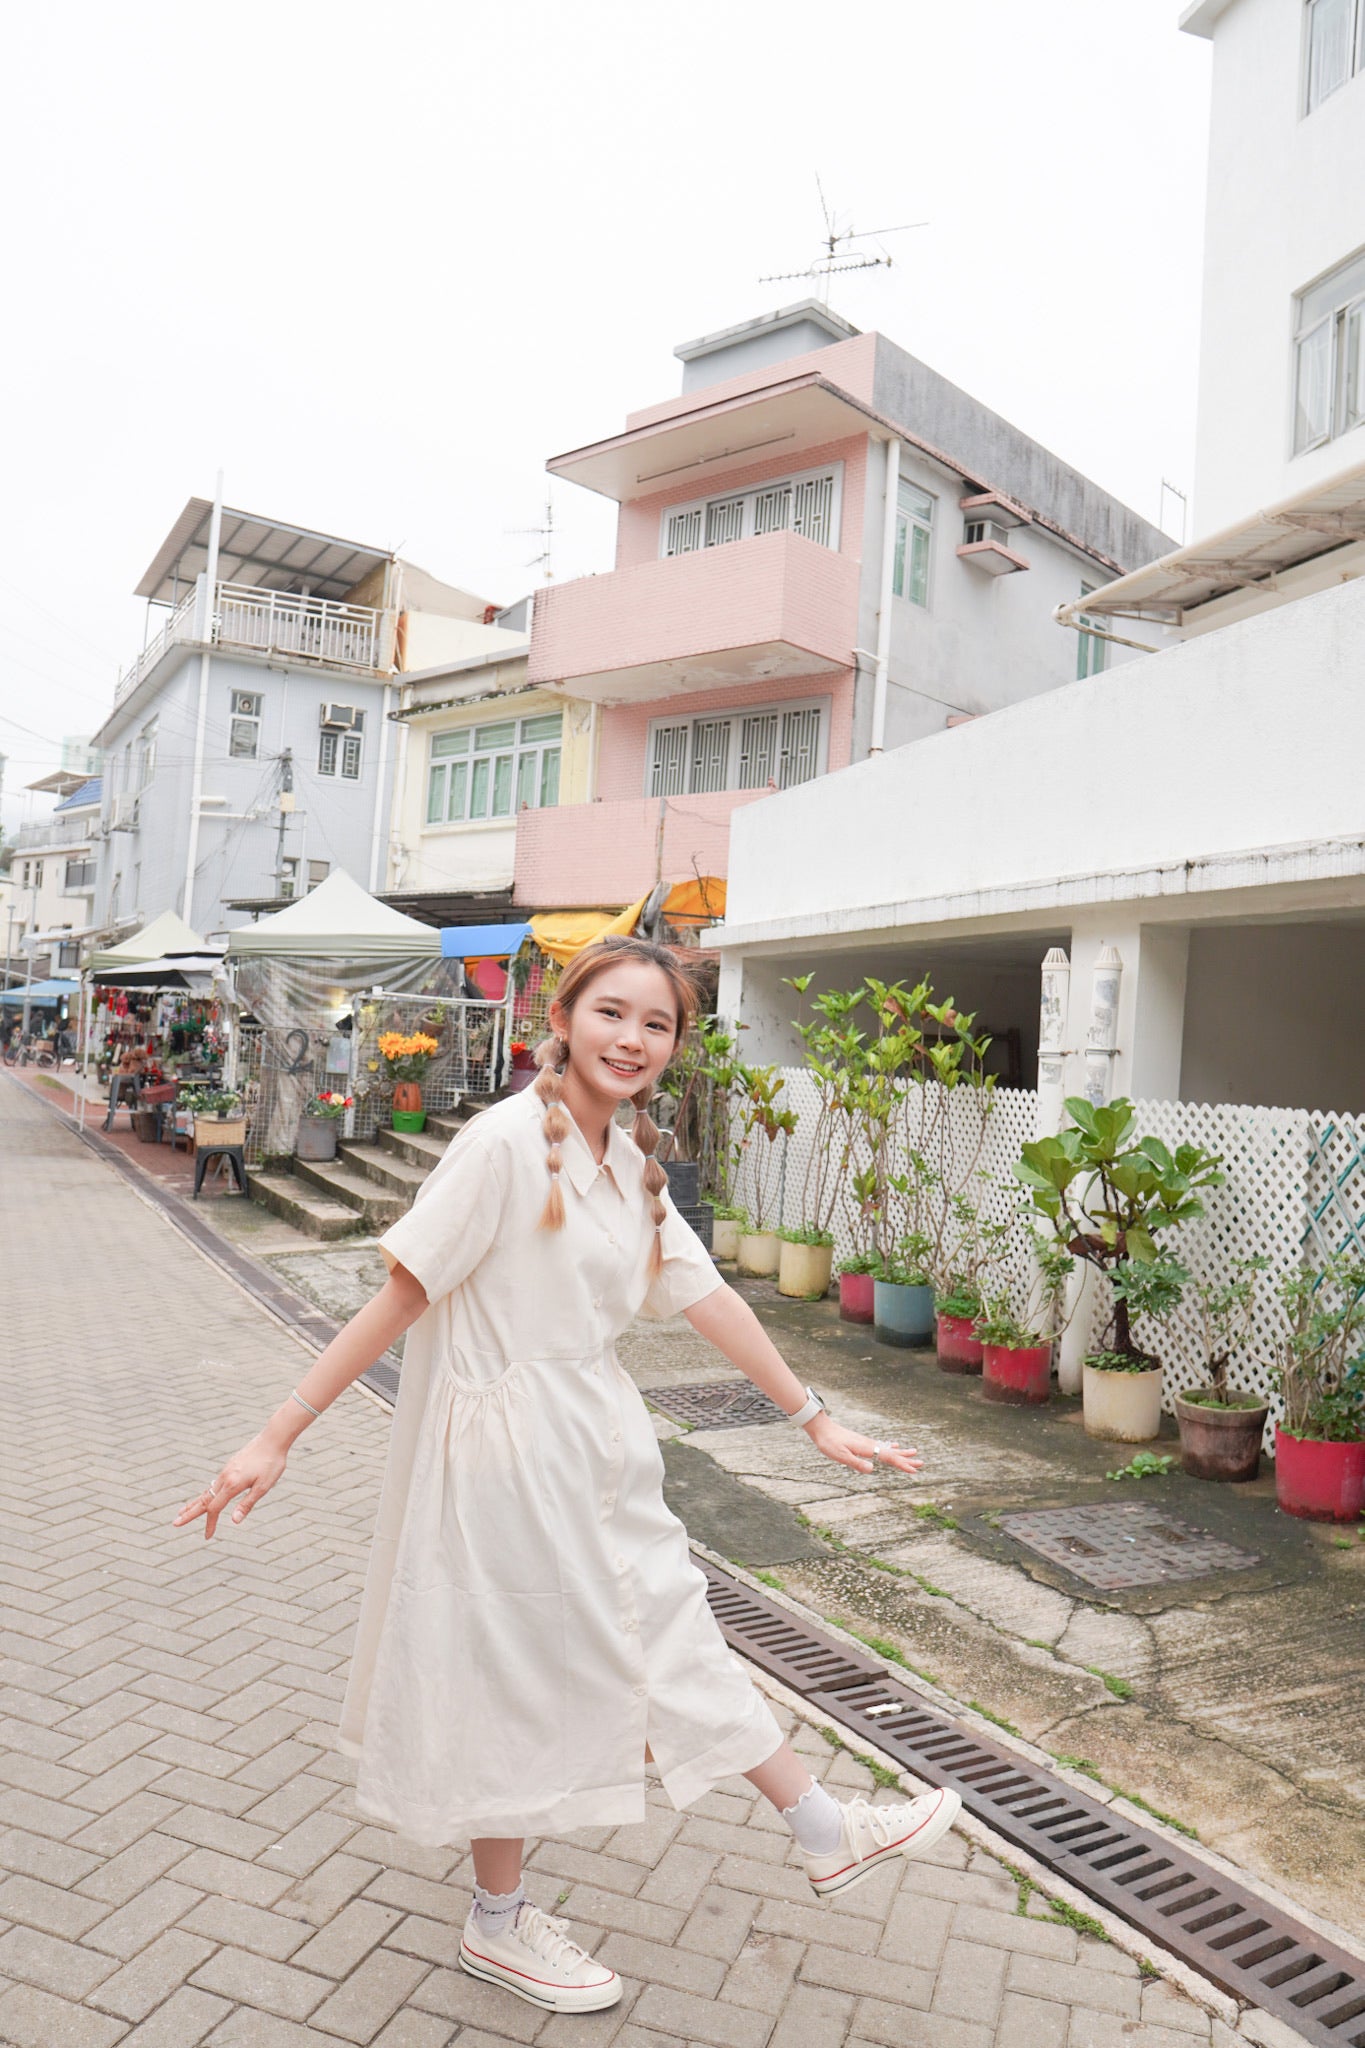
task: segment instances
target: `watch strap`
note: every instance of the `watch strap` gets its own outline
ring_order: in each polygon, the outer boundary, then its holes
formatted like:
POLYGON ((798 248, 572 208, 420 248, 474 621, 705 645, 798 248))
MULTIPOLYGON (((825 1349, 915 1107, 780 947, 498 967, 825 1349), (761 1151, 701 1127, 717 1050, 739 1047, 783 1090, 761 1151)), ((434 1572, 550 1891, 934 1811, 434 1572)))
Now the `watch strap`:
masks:
POLYGON ((799 1426, 803 1426, 824 1410, 824 1403, 811 1387, 806 1387, 807 1398, 805 1403, 788 1417, 789 1421, 799 1426))

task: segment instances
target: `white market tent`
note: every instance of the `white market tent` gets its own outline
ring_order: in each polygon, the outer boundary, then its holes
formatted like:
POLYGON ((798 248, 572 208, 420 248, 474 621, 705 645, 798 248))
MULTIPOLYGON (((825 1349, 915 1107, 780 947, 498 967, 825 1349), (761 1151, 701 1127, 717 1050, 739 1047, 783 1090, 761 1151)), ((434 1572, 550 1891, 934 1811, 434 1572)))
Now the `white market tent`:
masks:
POLYGON ((98 982, 102 971, 136 966, 172 955, 201 955, 214 949, 207 948, 204 940, 173 911, 167 910, 140 931, 116 945, 93 954, 85 964, 84 972, 87 977, 98 982))
POLYGON ((341 961, 378 967, 388 963, 441 957, 440 932, 380 902, 342 870, 335 870, 311 892, 282 910, 229 933, 228 957, 234 961, 280 957, 341 961))

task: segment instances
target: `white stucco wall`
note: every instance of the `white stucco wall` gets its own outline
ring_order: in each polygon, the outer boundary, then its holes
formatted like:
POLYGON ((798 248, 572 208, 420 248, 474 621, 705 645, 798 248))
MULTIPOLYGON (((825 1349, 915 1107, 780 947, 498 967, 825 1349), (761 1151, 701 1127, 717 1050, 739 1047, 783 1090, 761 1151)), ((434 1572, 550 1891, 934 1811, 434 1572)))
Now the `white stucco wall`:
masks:
POLYGON ((732 829, 728 908, 722 947, 1011 914, 1023 905, 1138 900, 1199 889, 1244 888, 1278 878, 1259 850, 1297 847, 1295 879, 1360 871, 1365 806, 1352 764, 1365 752, 1365 584, 1340 587, 857 765, 737 813, 732 829))
POLYGON ((1365 1014, 1365 924, 1357 921, 1286 926, 1264 925, 1196 930, 1190 936, 1183 1056, 1180 1081, 1181 1098, 1193 1102, 1263 1102, 1278 1106, 1358 1112, 1365 1110, 1365 1064, 1360 1057, 1361 1019, 1365 1014))
POLYGON ((1365 246, 1365 72, 1359 73, 1309 115, 1302 115, 1304 6, 1297 0, 1231 0, 1212 25, 1213 69, 1193 532, 1207 534, 1365 457, 1365 426, 1298 457, 1292 456, 1293 296, 1365 246))

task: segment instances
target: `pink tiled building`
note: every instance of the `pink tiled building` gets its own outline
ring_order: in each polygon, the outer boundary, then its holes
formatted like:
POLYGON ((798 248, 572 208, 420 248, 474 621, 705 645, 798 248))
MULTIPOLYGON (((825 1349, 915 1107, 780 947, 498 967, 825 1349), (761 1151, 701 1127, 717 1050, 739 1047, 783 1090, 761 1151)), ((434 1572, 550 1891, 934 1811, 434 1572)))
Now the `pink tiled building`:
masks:
POLYGON ((590 707, 592 758, 585 801, 519 812, 513 896, 520 905, 620 905, 661 883, 726 873, 730 817, 738 806, 1103 667, 1111 643, 1057 627, 1054 607, 1169 547, 1167 537, 878 333, 863 333, 809 302, 682 347, 683 393, 628 416, 625 431, 552 459, 550 473, 615 499, 619 506, 615 568, 537 593, 527 680, 590 707))

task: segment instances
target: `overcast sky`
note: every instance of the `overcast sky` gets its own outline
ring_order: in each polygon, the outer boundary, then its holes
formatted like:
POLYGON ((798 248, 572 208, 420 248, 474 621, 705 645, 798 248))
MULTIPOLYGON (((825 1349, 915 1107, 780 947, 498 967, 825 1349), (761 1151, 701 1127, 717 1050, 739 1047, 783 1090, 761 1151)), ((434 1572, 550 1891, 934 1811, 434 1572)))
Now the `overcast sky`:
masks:
MULTIPOLYGON (((77 0, 7 14, 3 131, 4 419, 0 458, 0 731, 7 825, 46 805, 18 792, 55 763, 59 738, 96 729, 144 630, 133 588, 187 497, 210 496, 221 466, 227 503, 401 552, 450 581, 504 603, 534 584, 546 493, 545 458, 620 427, 625 411, 678 389, 673 344, 807 295, 804 281, 759 282, 810 263, 821 246, 817 173, 840 225, 929 224, 886 241, 895 265, 837 281, 830 303, 861 328, 878 327, 1151 519, 1160 519, 1162 476, 1191 489, 1209 45, 1176 32, 1177 0, 728 0, 521 0, 514 6, 451 0, 269 0, 210 7, 77 0)), ((610 566, 614 509, 581 490, 555 484, 556 579, 610 566)))

